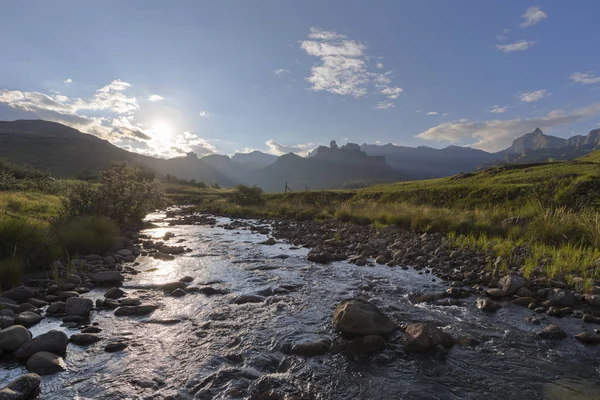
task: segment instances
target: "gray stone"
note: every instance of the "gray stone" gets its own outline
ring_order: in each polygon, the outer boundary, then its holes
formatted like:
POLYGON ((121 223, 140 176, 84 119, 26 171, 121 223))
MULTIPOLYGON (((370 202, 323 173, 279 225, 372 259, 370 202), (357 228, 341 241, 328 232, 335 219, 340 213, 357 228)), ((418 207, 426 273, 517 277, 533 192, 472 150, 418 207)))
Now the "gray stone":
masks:
POLYGON ((0 400, 25 400, 36 393, 41 383, 41 377, 37 374, 33 373, 29 373, 18 378, 9 383, 6 387, 0 390, 0 400))
POLYGON ((375 260, 376 263, 379 264, 384 264, 388 262, 388 259, 383 255, 379 255, 375 260))
POLYGON ((600 334, 592 332, 583 332, 585 333, 580 333, 575 335, 575 339, 585 344, 589 344, 593 345, 600 344, 600 334))
POLYGON ((132 250, 128 249, 122 249, 118 251, 117 251, 116 255, 117 254, 122 257, 132 256, 133 254, 132 250))
POLYGON ((585 294, 584 299, 588 304, 598 307, 600 307, 600 295, 596 294, 590 295, 585 294))
POLYGON ((112 287, 114 288, 109 289, 104 295, 105 298, 114 299, 118 299, 122 297, 126 294, 126 292, 116 287, 112 287))
POLYGON ((31 327, 35 325, 41 321, 42 317, 38 314, 34 312, 30 311, 26 311, 19 314, 15 317, 14 322, 17 325, 21 325, 27 328, 31 327))
POLYGON ((61 314, 65 312, 65 304, 66 303, 58 301, 60 302, 55 302, 49 305, 45 312, 48 314, 57 314, 61 313, 61 314))
POLYGON ((128 347, 127 343, 121 342, 112 342, 107 345, 104 350, 109 353, 121 351, 127 348, 128 347))
POLYGON ((75 291, 62 291, 58 296, 60 301, 65 301, 70 298, 77 297, 79 297, 79 293, 75 291))
POLYGON ((263 296, 251 294, 243 294, 238 296, 234 299, 234 303, 239 305, 249 303, 261 303, 265 301, 265 299, 263 296))
POLYGON ((18 325, 14 325, 0 331, 0 349, 6 352, 11 352, 15 351, 32 339, 32 335, 24 326, 18 325))
POLYGON ((321 355, 325 354, 329 351, 331 347, 331 343, 329 339, 322 339, 318 340, 296 343, 291 347, 290 353, 309 357, 321 355))
POLYGON ((501 305, 491 300, 491 299, 486 298, 484 299, 477 299, 476 304, 476 308, 486 312, 495 312, 501 308, 501 305))
POLYGON ((70 342, 81 346, 89 345, 97 342, 101 340, 102 338, 95 334, 91 333, 82 333, 80 334, 73 334, 70 338, 70 342))
POLYGON ((554 289, 548 293, 547 298, 552 306, 570 307, 576 305, 578 302, 574 295, 572 291, 560 289, 554 289))
POLYGON ((78 297, 74 297, 66 300, 65 305, 65 312, 67 315, 71 315, 83 317, 88 317, 94 305, 93 301, 90 299, 78 297))
POLYGON ((183 289, 187 286, 187 282, 176 281, 178 282, 171 282, 163 284, 157 286, 157 288, 163 290, 167 292, 171 292, 177 289, 183 289))
POLYGON ((491 297, 500 298, 505 297, 506 295, 505 291, 501 289, 497 288, 492 288, 487 290, 487 294, 491 296, 491 297))
POLYGON ((516 275, 510 274, 500 279, 498 283, 500 288, 505 292, 507 296, 511 296, 517 292, 521 287, 525 285, 526 281, 525 278, 516 275))
POLYGON ((42 308, 46 306, 48 306, 49 303, 46 301, 34 298, 31 298, 27 300, 27 302, 37 308, 42 308))
POLYGON ((182 297, 186 295, 186 292, 182 289, 175 289, 170 295, 170 296, 175 297, 182 297))
POLYGON ((42 351, 37 353, 30 357, 26 364, 27 370, 30 372, 36 373, 40 375, 46 375, 61 372, 66 370, 66 365, 63 359, 59 356, 53 353, 49 352, 42 351))
POLYGON ((150 314, 155 311, 159 307, 152 305, 142 305, 138 306, 123 306, 116 309, 114 313, 115 316, 144 316, 150 314))
POLYGON ((35 292, 32 288, 25 286, 19 286, 14 288, 7 291, 3 292, 1 296, 15 301, 24 301, 35 296, 35 292))
POLYGON ((407 341, 404 348, 407 352, 416 353, 425 352, 435 348, 440 345, 446 348, 451 348, 454 344, 454 339, 449 335, 436 326, 436 324, 432 322, 426 322, 422 323, 417 323, 408 325, 405 332, 407 337, 407 341))
POLYGON ((24 344, 15 352, 15 356, 20 359, 27 359, 36 353, 42 351, 46 351, 57 354, 64 354, 69 341, 68 335, 61 331, 53 330, 36 337, 30 340, 24 344))
POLYGON ((14 325, 14 318, 10 316, 9 316, 4 315, 0 316, 0 330, 4 329, 13 325, 14 325))
POLYGON ((397 324, 375 306, 367 301, 360 299, 349 299, 341 302, 335 309, 333 319, 333 325, 335 329, 347 334, 370 335, 383 335, 391 333, 398 328, 397 324))
POLYGON ((551 324, 546 327, 540 331, 536 332, 536 336, 542 339, 551 340, 561 340, 567 338, 567 333, 559 326, 551 324))
POLYGON ((93 274, 91 277, 93 283, 98 285, 121 284, 124 279, 123 275, 118 271, 103 271, 93 274))
POLYGON ((381 336, 377 335, 367 335, 358 338, 349 342, 346 348, 346 352, 352 355, 357 355, 370 354, 378 352, 384 350, 386 347, 386 342, 381 336))

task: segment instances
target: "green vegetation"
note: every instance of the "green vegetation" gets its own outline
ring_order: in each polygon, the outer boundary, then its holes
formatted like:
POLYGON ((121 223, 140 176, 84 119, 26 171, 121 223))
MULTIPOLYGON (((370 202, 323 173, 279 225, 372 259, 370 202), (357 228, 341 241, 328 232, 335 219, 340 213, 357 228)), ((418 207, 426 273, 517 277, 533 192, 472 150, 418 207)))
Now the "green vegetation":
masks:
POLYGON ((262 197, 263 190, 256 186, 252 186, 252 187, 240 184, 236 188, 232 194, 231 198, 234 203, 241 206, 255 205, 259 205, 263 202, 262 197))
POLYGON ((16 167, 10 164, 0 163, 0 175, 8 190, 0 193, 0 287, 6 288, 18 283, 23 273, 47 268, 52 261, 90 253, 103 254, 115 246, 120 234, 120 230, 138 226, 149 211, 162 205, 162 194, 154 178, 125 163, 114 163, 111 169, 101 172, 102 180, 97 183, 74 181, 55 181, 48 179, 46 175, 27 168, 16 167))
POLYGON ((527 248, 522 267, 527 275, 534 273, 553 278, 573 279, 582 278, 589 287, 591 280, 600 280, 600 214, 598 209, 600 196, 600 165, 589 160, 600 160, 600 153, 586 156, 584 160, 527 164, 513 164, 445 178, 375 186, 360 190, 312 191, 261 195, 262 205, 243 204, 235 200, 235 192, 210 193, 210 201, 200 191, 196 203, 200 210, 240 217, 284 218, 302 220, 315 220, 334 219, 363 225, 374 224, 378 226, 393 225, 406 229, 449 234, 455 245, 478 248, 502 258, 499 268, 506 268, 514 257, 515 248, 527 248))

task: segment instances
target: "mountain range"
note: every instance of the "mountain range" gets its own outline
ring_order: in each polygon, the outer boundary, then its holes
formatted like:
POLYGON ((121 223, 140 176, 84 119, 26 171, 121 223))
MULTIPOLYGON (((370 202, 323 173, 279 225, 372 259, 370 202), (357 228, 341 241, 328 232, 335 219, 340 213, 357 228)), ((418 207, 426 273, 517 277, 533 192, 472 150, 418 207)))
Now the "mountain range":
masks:
POLYGON ((510 147, 497 153, 491 153, 468 147, 451 146, 441 149, 422 146, 415 148, 390 144, 380 145, 350 143, 339 147, 334 140, 328 146, 319 146, 305 158, 291 153, 279 157, 258 151, 247 153, 237 153, 232 156, 214 154, 199 158, 193 153, 170 159, 160 159, 127 151, 99 138, 60 124, 41 120, 19 120, 15 121, 0 121, 0 157, 19 164, 26 164, 50 172, 55 176, 72 177, 85 170, 96 171, 108 168, 112 160, 129 162, 156 173, 159 177, 170 175, 181 179, 202 181, 208 184, 217 183, 225 188, 241 183, 259 186, 267 191, 283 191, 286 184, 293 190, 344 188, 362 187, 367 185, 404 180, 442 177, 475 170, 483 166, 507 163, 573 159, 600 148, 600 129, 593 130, 587 135, 579 135, 566 139, 543 134, 539 128, 515 139, 510 147))

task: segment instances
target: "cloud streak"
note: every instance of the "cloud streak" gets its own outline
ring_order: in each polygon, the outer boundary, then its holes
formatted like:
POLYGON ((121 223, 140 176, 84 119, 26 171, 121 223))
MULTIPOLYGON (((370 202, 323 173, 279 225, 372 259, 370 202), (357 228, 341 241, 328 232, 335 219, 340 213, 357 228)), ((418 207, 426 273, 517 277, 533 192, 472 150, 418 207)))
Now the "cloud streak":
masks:
POLYGON ((305 156, 312 150, 316 147, 313 143, 302 144, 290 145, 285 145, 278 142, 273 139, 270 139, 265 143, 268 149, 267 152, 271 154, 280 156, 281 155, 290 153, 294 153, 298 155, 305 156))
POLYGON ((586 84, 595 84, 600 83, 600 77, 596 77, 594 73, 594 71, 587 71, 589 72, 582 73, 578 72, 573 74, 569 77, 569 79, 577 83, 586 84))
POLYGON ((497 49, 505 53, 519 52, 528 50, 536 44, 536 41, 519 40, 519 41, 512 43, 504 45, 499 45, 501 44, 495 45, 497 49))
POLYGON ((456 143, 475 140, 470 146, 488 151, 498 151, 508 147, 514 139, 525 133, 532 131, 536 128, 547 129, 558 126, 572 124, 595 116, 600 114, 600 103, 596 103, 589 106, 571 111, 555 110, 550 112, 543 116, 537 117, 505 120, 472 121, 464 119, 445 123, 438 125, 420 133, 417 137, 425 140, 456 143))
POLYGON ((542 99, 551 95, 547 90, 543 89, 541 90, 534 91, 528 92, 523 92, 519 93, 517 97, 522 102, 526 102, 528 103, 532 102, 536 102, 542 99))
POLYGON ((538 6, 533 6, 528 8, 522 16, 524 20, 520 25, 520 27, 524 28, 532 26, 537 24, 547 18, 547 14, 538 6))

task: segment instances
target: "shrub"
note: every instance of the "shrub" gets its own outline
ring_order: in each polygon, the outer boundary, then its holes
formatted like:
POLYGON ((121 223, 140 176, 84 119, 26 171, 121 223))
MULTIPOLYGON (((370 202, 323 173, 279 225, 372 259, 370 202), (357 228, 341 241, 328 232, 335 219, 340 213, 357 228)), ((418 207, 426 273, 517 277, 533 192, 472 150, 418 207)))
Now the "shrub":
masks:
POLYGON ((89 216, 81 216, 57 228, 57 237, 60 244, 67 253, 72 255, 83 254, 101 254, 105 253, 115 245, 118 238, 119 232, 118 228, 115 222, 103 217, 89 216))
POLYGON ((17 218, 2 218, 0 221, 0 259, 13 258, 20 259, 24 267, 33 269, 45 266, 45 265, 58 257, 61 252, 53 241, 45 224, 17 218))
POLYGON ((19 258, 11 257, 10 258, 0 259, 0 289, 8 289, 18 284, 23 270, 22 262, 19 258))
POLYGON ((244 206, 253 205, 257 205, 262 203, 262 196, 263 190, 255 185, 251 187, 239 184, 236 188, 232 195, 232 201, 236 204, 244 206))

